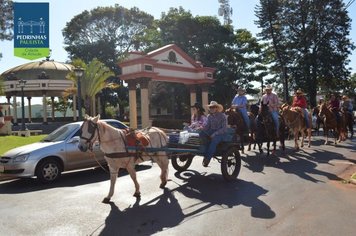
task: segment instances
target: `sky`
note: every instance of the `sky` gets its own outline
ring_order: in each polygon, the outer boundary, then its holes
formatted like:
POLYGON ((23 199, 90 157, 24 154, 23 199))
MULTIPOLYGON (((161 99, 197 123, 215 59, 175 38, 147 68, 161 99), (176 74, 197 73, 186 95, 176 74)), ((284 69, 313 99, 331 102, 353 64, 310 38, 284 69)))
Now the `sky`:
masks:
MULTIPOLYGON (((14 2, 49 2, 50 11, 49 34, 50 39, 51 59, 61 62, 67 61, 68 57, 67 53, 64 49, 64 40, 62 35, 62 31, 66 24, 75 16, 81 13, 85 10, 89 11, 99 6, 112 6, 118 4, 126 8, 138 7, 140 10, 152 15, 155 19, 159 19, 162 12, 167 12, 170 7, 177 7, 181 6, 186 10, 191 12, 193 16, 217 16, 223 24, 223 17, 218 16, 218 10, 220 6, 219 0, 100 0, 102 1, 94 0, 18 0, 14 2)), ((259 4, 259 0, 230 0, 230 6, 233 10, 232 17, 232 23, 235 29, 244 28, 248 30, 255 36, 260 31, 254 23, 257 19, 254 12, 256 4, 259 4)), ((19 58, 14 56, 13 47, 13 41, 0 41, 0 50, 3 56, 0 62, 0 74, 7 70, 16 66, 30 62, 29 60, 19 58)), ((356 44, 356 3, 353 3, 347 10, 352 21, 352 27, 350 37, 356 44)), ((356 74, 356 49, 350 58, 351 62, 349 66, 352 67, 352 72, 356 74)), ((32 101, 33 104, 41 104, 41 98, 34 98, 32 101)), ((0 103, 7 102, 5 96, 0 96, 0 103)), ((345 4, 352 0, 344 0, 345 4)))

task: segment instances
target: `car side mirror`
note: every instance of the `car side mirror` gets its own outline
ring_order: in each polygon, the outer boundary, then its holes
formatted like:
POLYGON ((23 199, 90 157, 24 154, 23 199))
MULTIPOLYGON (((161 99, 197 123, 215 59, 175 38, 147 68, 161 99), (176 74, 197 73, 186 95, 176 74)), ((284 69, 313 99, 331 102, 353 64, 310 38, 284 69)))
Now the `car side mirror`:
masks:
POLYGON ((75 143, 79 143, 80 139, 79 136, 74 136, 76 137, 72 137, 67 143, 74 144, 75 143))

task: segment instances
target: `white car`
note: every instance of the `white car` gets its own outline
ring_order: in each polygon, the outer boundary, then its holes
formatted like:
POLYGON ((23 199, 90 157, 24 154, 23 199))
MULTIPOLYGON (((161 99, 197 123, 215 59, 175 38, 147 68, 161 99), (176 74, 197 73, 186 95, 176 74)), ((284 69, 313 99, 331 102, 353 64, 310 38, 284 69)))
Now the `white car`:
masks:
MULTIPOLYGON (((80 129, 82 122, 74 122, 62 126, 51 133, 39 142, 15 148, 3 154, 0 158, 0 176, 22 178, 30 178, 36 176, 42 182, 47 183, 52 182, 58 179, 62 172, 72 170, 98 166, 98 160, 100 164, 106 164, 103 153, 100 150, 98 142, 93 147, 93 153, 87 152, 81 152, 78 148, 80 129), (95 159, 92 155, 95 154, 95 159)), ((102 120, 116 128, 123 129, 128 128, 126 125, 119 121, 111 119, 106 120, 102 120)))

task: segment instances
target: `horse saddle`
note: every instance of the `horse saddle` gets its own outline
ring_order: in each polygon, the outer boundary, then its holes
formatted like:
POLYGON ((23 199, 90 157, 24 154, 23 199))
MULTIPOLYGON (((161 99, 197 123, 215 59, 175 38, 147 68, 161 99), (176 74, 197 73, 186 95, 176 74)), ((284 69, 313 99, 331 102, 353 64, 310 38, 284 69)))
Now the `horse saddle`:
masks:
POLYGON ((128 147, 129 146, 148 146, 149 142, 149 140, 145 135, 143 132, 137 131, 129 131, 126 135, 126 139, 128 147))

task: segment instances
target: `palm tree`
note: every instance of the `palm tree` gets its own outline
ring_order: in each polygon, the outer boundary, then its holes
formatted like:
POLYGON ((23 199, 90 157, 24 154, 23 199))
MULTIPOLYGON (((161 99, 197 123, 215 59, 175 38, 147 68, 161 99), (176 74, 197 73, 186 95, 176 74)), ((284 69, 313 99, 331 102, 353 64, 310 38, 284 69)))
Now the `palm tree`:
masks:
MULTIPOLYGON (((84 105, 86 113, 92 115, 97 115, 92 113, 96 112, 94 108, 95 104, 95 97, 102 89, 107 88, 117 88, 119 85, 115 83, 111 83, 107 82, 107 79, 115 75, 113 72, 101 62, 95 58, 87 65, 81 60, 77 59, 73 60, 72 65, 76 67, 84 68, 84 73, 81 79, 81 98, 77 99, 84 99, 84 105)), ((77 89, 76 87, 77 83, 77 79, 73 71, 68 75, 68 79, 74 81, 74 87, 66 90, 63 96, 67 96, 71 94, 77 93, 77 89)))

